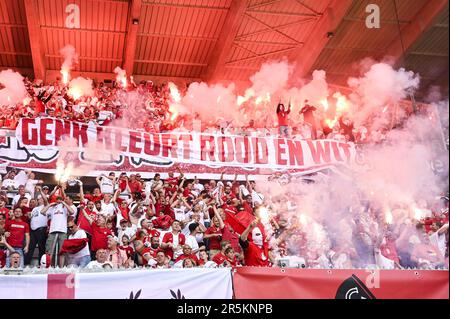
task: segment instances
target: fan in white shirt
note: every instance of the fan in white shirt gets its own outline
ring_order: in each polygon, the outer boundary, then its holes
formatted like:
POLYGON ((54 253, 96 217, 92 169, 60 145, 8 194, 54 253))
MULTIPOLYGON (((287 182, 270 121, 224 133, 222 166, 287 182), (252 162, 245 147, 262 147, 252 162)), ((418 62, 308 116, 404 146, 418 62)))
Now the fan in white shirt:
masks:
POLYGON ((52 203, 43 208, 41 213, 47 215, 51 220, 49 232, 50 233, 58 232, 67 233, 67 219, 69 215, 72 216, 74 215, 74 211, 63 201, 62 201, 61 197, 58 197, 57 202, 52 203))
POLYGON ((114 194, 114 190, 115 180, 116 178, 113 172, 112 172, 107 176, 103 174, 102 174, 96 178, 96 181, 100 188, 102 194, 114 194))

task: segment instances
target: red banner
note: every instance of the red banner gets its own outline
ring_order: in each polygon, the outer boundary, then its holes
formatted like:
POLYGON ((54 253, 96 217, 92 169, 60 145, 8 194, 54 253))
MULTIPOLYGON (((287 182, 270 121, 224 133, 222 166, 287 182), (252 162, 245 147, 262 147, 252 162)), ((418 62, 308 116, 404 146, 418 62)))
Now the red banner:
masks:
POLYGON ((157 171, 163 173, 175 164, 185 166, 185 173, 212 173, 219 174, 225 167, 230 168, 229 173, 260 175, 269 175, 279 171, 300 172, 309 173, 339 164, 347 164, 355 160, 356 154, 355 144, 331 140, 295 140, 268 136, 237 136, 214 134, 203 134, 191 132, 177 132, 154 134, 114 127, 104 127, 93 124, 66 121, 52 118, 40 118, 36 119, 22 118, 15 132, 9 131, 0 142, 0 159, 16 166, 45 170, 55 169, 55 165, 59 155, 73 162, 75 166, 89 164, 98 171, 148 171, 151 166, 157 171), (70 142, 61 147, 62 138, 70 138, 70 142))
POLYGON ((233 279, 235 298, 240 299, 449 299, 449 272, 437 270, 336 270, 310 269, 295 269, 243 267, 235 269, 233 279))

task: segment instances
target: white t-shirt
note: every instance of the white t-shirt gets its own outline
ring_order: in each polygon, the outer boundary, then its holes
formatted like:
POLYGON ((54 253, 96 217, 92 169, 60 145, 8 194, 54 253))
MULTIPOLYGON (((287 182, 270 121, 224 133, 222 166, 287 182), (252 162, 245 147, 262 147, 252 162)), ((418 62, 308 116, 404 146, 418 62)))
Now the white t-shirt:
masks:
POLYGON ((85 267, 88 269, 103 269, 105 264, 109 264, 111 267, 112 269, 112 264, 111 264, 107 262, 103 263, 99 263, 99 262, 95 260, 96 261, 92 261, 85 267))
POLYGON ((28 179, 28 180, 25 186, 25 191, 30 194, 31 194, 32 197, 34 197, 35 187, 38 184, 39 180, 32 179, 28 179))
POLYGON ((194 189, 199 193, 204 190, 204 186, 202 184, 198 183, 197 184, 193 184, 193 189, 194 189))
MULTIPOLYGON (((14 181, 15 180, 9 179, 4 179, 2 183, 2 188, 7 188, 5 189, 12 187, 13 189, 17 189, 19 185, 19 184, 14 181)), ((12 198, 14 197, 16 193, 14 193, 8 192, 7 195, 8 198, 12 198)))
POLYGON ((30 201, 31 197, 31 195, 27 193, 26 193, 22 196, 19 194, 15 195, 13 198, 12 202, 12 206, 15 206, 18 202, 20 198, 25 197, 30 201))
POLYGON ((101 202, 102 206, 100 214, 101 214, 108 217, 114 216, 116 209, 115 203, 111 202, 107 204, 102 200, 101 202))
MULTIPOLYGON (((68 254, 69 258, 69 260, 71 259, 84 257, 85 256, 90 256, 89 244, 87 242, 87 245, 82 249, 78 252, 74 254, 68 254)), ((78 229, 76 233, 68 236, 68 239, 80 239, 87 238, 86 232, 84 230, 80 229, 78 229)), ((69 263, 70 265, 70 260, 69 263)))
POLYGON ((102 194, 113 194, 114 192, 114 185, 112 180, 106 177, 102 176, 100 179, 100 189, 102 194))
POLYGON ((132 225, 132 227, 126 227, 125 231, 120 228, 118 230, 118 237, 121 243, 123 235, 127 235, 130 240, 131 238, 131 237, 135 235, 137 230, 137 226, 136 225, 132 225))
POLYGON ((44 205, 42 205, 34 208, 31 213, 31 217, 30 224, 31 230, 35 230, 42 227, 46 227, 48 219, 47 216, 40 213, 44 207, 44 205))
POLYGON ((444 258, 445 255, 446 247, 446 244, 445 233, 439 235, 438 232, 440 231, 437 231, 433 233, 433 234, 429 236, 431 244, 438 248, 444 258))
MULTIPOLYGON (((186 237, 186 244, 190 246, 191 247, 193 251, 199 249, 199 247, 196 236, 189 235, 187 236, 186 237)), ((198 251, 196 254, 198 258, 199 256, 198 251)))
POLYGON ((26 171, 20 171, 14 178, 14 179, 18 186, 19 185, 23 185, 25 186, 28 180, 28 175, 24 172, 26 171))
POLYGON ((10 187, 15 188, 17 189, 19 185, 20 184, 16 183, 13 179, 7 178, 9 179, 4 179, 2 183, 2 187, 4 188, 8 188, 10 187))
POLYGON ((67 233, 67 223, 68 211, 66 207, 62 204, 57 204, 57 205, 50 207, 47 212, 47 216, 51 219, 51 223, 49 233, 58 232, 67 233))
MULTIPOLYGON (((190 232, 189 228, 190 224, 194 223, 196 221, 191 221, 183 228, 182 233, 185 235, 186 239, 189 235, 190 237, 190 232)), ((197 243, 201 243, 203 240, 203 233, 199 233, 195 236, 197 243)))
POLYGON ((186 207, 182 206, 179 208, 173 208, 174 213, 175 217, 175 219, 181 222, 183 222, 187 219, 186 212, 186 207))

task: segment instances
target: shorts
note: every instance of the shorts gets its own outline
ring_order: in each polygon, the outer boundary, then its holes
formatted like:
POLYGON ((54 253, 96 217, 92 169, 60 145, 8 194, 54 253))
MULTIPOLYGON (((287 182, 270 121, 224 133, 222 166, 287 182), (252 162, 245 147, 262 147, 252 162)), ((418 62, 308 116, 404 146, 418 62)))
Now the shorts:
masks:
POLYGON ((64 241, 67 237, 66 233, 58 232, 54 232, 49 234, 46 242, 46 252, 52 255, 54 255, 56 251, 56 247, 55 242, 56 239, 56 244, 58 245, 58 249, 57 251, 59 254, 59 250, 62 248, 64 241))

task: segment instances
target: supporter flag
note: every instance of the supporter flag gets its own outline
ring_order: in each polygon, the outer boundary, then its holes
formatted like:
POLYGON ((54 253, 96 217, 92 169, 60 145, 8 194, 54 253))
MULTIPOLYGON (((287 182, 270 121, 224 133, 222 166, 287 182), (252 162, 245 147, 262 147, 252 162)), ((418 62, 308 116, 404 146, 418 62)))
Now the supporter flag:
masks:
POLYGON ((62 247, 60 251, 60 254, 69 253, 74 254, 82 250, 87 244, 89 240, 90 239, 84 238, 82 239, 66 239, 64 242, 62 247))
MULTIPOLYGON (((242 234, 244 231, 250 224, 255 218, 255 216, 246 211, 242 211, 235 215, 225 210, 226 218, 225 222, 229 224, 237 234, 242 234)), ((263 224, 259 222, 257 226, 258 227, 259 227, 262 233, 264 239, 265 237, 265 233, 263 224)), ((251 232, 249 235, 249 239, 251 239, 251 232)))

